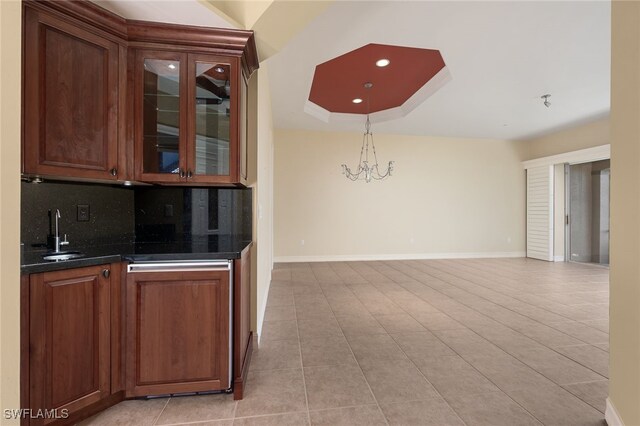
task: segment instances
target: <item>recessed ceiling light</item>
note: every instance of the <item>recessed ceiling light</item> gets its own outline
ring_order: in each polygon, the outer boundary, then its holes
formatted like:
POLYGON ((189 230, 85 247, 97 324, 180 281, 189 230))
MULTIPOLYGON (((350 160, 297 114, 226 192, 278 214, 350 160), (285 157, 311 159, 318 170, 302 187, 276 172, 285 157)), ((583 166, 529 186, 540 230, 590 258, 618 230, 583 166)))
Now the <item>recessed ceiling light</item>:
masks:
POLYGON ((176 68, 176 66, 172 63, 168 65, 168 68, 172 69, 172 70, 176 68))
POLYGON ((220 66, 216 66, 213 70, 219 73, 224 73, 225 71, 225 69, 224 68, 220 66))
POLYGON ((363 100, 359 98, 356 98, 351 101, 355 104, 359 104, 363 102, 363 100))
POLYGON ((381 59, 380 58, 377 62, 376 60, 376 66, 381 67, 385 67, 390 64, 390 60, 385 58, 381 59))

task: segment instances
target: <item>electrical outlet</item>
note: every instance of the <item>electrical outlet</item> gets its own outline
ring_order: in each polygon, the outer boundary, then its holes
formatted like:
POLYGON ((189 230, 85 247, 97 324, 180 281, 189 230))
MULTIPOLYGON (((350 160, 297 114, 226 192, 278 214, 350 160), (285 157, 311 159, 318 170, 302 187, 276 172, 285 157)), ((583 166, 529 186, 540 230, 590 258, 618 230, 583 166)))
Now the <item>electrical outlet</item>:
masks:
POLYGON ((80 222, 85 222, 90 221, 90 206, 88 205, 77 205, 77 221, 80 222))
POLYGON ((164 211, 164 216, 167 217, 173 217, 173 205, 171 204, 165 204, 164 211))

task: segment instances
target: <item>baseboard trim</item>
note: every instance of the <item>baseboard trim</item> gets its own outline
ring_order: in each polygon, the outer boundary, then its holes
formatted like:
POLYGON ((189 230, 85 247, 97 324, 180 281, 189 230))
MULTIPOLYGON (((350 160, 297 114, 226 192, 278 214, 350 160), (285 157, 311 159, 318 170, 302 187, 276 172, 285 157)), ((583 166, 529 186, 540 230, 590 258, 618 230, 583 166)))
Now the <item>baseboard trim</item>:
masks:
POLYGON ((418 260, 441 259, 462 259, 485 258, 510 258, 525 257, 526 252, 495 252, 473 253, 421 253, 399 254, 363 255, 338 255, 304 256, 275 256, 274 261, 278 263, 315 262, 342 261, 365 261, 388 260, 418 260))
POLYGON ((565 260, 564 255, 559 255, 561 256, 554 256, 553 260, 555 261, 553 262, 564 262, 565 260))
POLYGON ((606 402, 605 419, 608 426, 625 426, 621 419, 610 398, 606 398, 606 402))

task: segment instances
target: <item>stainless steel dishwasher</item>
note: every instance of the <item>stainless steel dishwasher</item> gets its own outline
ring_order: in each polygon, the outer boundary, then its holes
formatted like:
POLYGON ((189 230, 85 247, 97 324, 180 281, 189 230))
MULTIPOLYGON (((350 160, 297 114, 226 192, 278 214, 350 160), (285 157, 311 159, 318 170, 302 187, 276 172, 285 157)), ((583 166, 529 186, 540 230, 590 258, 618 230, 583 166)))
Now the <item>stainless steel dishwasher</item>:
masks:
MULTIPOLYGON (((149 261, 137 261, 133 260, 127 267, 127 272, 131 274, 141 273, 150 274, 148 273, 160 274, 172 272, 219 272, 224 271, 228 274, 229 286, 229 297, 228 340, 228 370, 226 387, 225 392, 230 392, 232 389, 231 383, 233 370, 232 366, 233 354, 233 260, 193 260, 179 261, 171 260, 149 261)), ((207 391, 196 391, 192 392, 183 392, 169 393, 169 395, 211 393, 207 391)))

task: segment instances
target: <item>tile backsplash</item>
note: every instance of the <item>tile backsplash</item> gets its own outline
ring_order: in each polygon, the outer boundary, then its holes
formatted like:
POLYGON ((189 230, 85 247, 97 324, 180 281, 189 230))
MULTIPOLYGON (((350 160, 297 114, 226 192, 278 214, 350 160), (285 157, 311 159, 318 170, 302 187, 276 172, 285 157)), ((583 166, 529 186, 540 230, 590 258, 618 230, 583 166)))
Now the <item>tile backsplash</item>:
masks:
POLYGON ((135 191, 135 221, 137 241, 176 241, 211 235, 233 235, 251 239, 252 225, 252 189, 173 187, 137 187, 135 191))
POLYGON ((48 210, 60 209, 59 232, 62 237, 65 233, 71 243, 86 242, 114 243, 133 239, 135 227, 134 214, 134 190, 129 188, 105 185, 74 183, 57 183, 47 182, 36 184, 22 182, 21 187, 21 240, 27 250, 35 244, 45 244, 50 225, 48 210), (78 221, 78 205, 89 205, 89 221, 78 221))
POLYGON ((51 227, 48 212, 59 208, 61 215, 59 222, 60 236, 66 234, 72 245, 85 242, 102 244, 127 242, 135 240, 145 242, 190 240, 192 236, 233 235, 251 239, 252 225, 252 189, 243 189, 141 186, 133 188, 96 184, 46 182, 37 184, 23 182, 21 188, 21 239, 26 250, 45 243, 51 227), (78 210, 78 206, 88 206, 89 221, 80 221, 78 210))

